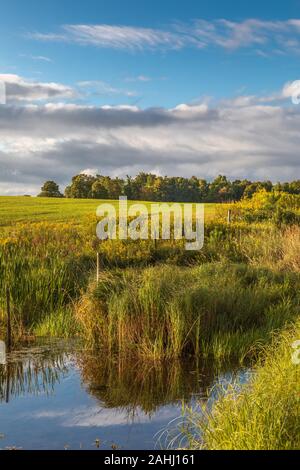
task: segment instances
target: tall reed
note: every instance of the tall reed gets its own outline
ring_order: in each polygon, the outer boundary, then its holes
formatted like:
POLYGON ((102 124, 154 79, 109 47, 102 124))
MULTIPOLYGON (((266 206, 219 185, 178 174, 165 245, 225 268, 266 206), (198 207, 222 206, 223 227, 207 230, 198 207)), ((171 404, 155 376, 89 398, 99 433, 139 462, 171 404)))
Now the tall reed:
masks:
POLYGON ((213 404, 212 409, 207 408, 202 409, 200 414, 191 410, 189 417, 189 431, 187 435, 190 449, 231 450, 300 450, 300 402, 299 398, 300 388, 300 365, 295 363, 292 359, 292 343, 300 338, 300 325, 299 320, 295 327, 283 332, 274 338, 272 345, 266 348, 258 365, 254 368, 252 378, 248 384, 242 385, 238 383, 228 390, 226 394, 213 404))
POLYGON ((267 269, 252 268, 244 265, 230 265, 222 263, 210 263, 199 267, 187 268, 160 266, 138 270, 134 269, 104 273, 98 285, 93 284, 79 302, 76 309, 76 317, 81 325, 83 333, 89 344, 105 348, 110 351, 127 353, 134 352, 144 357, 160 358, 165 357, 178 357, 190 354, 195 355, 201 352, 207 354, 214 353, 219 356, 246 354, 254 339, 266 339, 273 329, 280 328, 288 321, 296 317, 299 306, 299 278, 298 274, 275 273, 267 269))

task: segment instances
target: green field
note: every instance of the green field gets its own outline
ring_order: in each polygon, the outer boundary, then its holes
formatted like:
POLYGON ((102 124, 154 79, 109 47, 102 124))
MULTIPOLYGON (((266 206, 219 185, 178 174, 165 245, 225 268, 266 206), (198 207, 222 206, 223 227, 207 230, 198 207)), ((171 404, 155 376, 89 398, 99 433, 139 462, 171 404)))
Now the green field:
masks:
POLYGON ((100 350, 102 355, 111 359, 122 357, 127 365, 130 360, 156 364, 192 358, 200 363, 205 358, 221 365, 230 362, 256 368, 255 380, 250 388, 238 383, 238 393, 232 393, 233 399, 220 399, 206 422, 192 411, 192 424, 200 431, 191 441, 190 448, 270 448, 291 449, 298 445, 299 418, 299 373, 290 365, 291 341, 299 335, 299 328, 293 334, 293 325, 299 324, 300 296, 300 196, 262 192, 253 197, 231 205, 232 214, 231 223, 227 221, 227 205, 205 204, 206 218, 203 249, 187 252, 184 242, 172 238, 165 240, 99 240, 96 235, 96 207, 102 203, 117 205, 119 201, 74 199, 48 199, 29 197, 0 197, 0 339, 5 338, 7 323, 7 298, 11 304, 13 345, 41 337, 79 338, 91 350, 100 350), (285 346, 271 344, 280 332, 285 346), (256 366, 258 357, 265 358, 265 366, 256 366))
MULTIPOLYGON (((92 199, 65 199, 26 197, 10 197, 0 196, 0 226, 4 226, 22 222, 39 222, 44 221, 55 222, 78 221, 82 218, 95 215, 96 209, 101 203, 110 203, 116 206, 119 201, 92 199)), ((205 204, 205 214, 206 218, 213 218, 215 211, 215 204, 205 204)), ((152 204, 149 202, 136 201, 148 205, 152 204)))

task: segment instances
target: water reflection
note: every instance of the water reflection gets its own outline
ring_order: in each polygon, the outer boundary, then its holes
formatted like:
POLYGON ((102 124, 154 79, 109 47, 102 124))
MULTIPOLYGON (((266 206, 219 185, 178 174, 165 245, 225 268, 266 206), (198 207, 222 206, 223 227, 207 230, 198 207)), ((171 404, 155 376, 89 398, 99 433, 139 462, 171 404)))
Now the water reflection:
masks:
POLYGON ((0 365, 0 402, 5 401, 7 404, 11 398, 27 394, 37 394, 44 393, 49 394, 53 392, 56 383, 59 382, 61 376, 68 372, 67 364, 69 355, 65 353, 61 347, 47 345, 49 346, 38 346, 30 348, 26 348, 7 354, 6 359, 6 364, 0 365))
POLYGON ((182 361, 178 360, 157 362, 143 361, 135 358, 111 357, 93 352, 81 350, 74 346, 62 342, 22 349, 8 355, 6 365, 0 366, 0 401, 8 402, 10 398, 26 394, 53 393, 55 386, 68 372, 70 368, 78 367, 81 375, 82 384, 90 395, 96 398, 107 408, 122 408, 130 412, 138 408, 149 414, 156 412, 158 408, 167 404, 173 404, 181 400, 189 400, 192 396, 207 397, 207 393, 215 379, 221 372, 225 373, 226 368, 202 361, 193 359, 182 361))
POLYGON ((6 345, 4 341, 0 340, 0 365, 5 365, 6 363, 6 345))
POLYGON ((235 368, 231 365, 221 367, 201 360, 173 361, 157 363, 140 361, 133 358, 109 357, 82 350, 78 344, 73 342, 51 342, 20 349, 7 355, 6 365, 0 365, 0 433, 6 436, 0 442, 2 446, 15 446, 27 449, 61 449, 67 446, 74 449, 85 448, 94 448, 98 438, 101 442, 101 448, 110 448, 113 442, 123 449, 151 449, 155 447, 157 433, 166 427, 170 421, 180 417, 183 402, 190 404, 215 396, 210 387, 220 380, 231 381, 235 374, 235 368))
POLYGON ((192 396, 205 397, 216 375, 218 368, 210 366, 200 361, 192 360, 188 361, 146 362, 132 358, 115 358, 107 360, 98 357, 93 354, 84 354, 78 357, 78 364, 82 374, 82 378, 89 393, 95 397, 108 408, 125 408, 129 413, 138 408, 150 415, 158 410, 162 406, 176 403, 180 400, 190 400, 192 396))

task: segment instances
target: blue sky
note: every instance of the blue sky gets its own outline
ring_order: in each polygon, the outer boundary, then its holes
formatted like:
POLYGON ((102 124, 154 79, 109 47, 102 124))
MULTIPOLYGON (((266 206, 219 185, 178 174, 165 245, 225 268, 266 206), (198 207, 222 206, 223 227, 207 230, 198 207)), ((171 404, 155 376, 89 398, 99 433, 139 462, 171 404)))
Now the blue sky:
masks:
POLYGON ((0 191, 18 193, 26 189, 34 193, 48 173, 64 186, 74 171, 99 171, 120 176, 142 170, 200 176, 210 178, 223 171, 230 176, 260 178, 269 173, 273 179, 294 177, 298 162, 291 145, 298 145, 295 134, 285 142, 287 132, 283 132, 289 118, 281 113, 292 112, 294 129, 298 123, 298 108, 291 106, 289 85, 300 78, 300 0, 290 0, 283 2, 255 1, 249 2, 222 0, 199 1, 143 0, 79 1, 63 0, 41 1, 2 0, 0 20, 0 80, 6 83, 7 97, 6 108, 1 109, 6 124, 0 128, 0 168, 3 174, 0 191), (25 122, 20 122, 18 135, 9 126, 13 109, 22 110, 22 116, 31 113, 25 122), (264 117, 260 147, 250 134, 256 134, 255 125, 264 117), (66 132, 58 137, 53 132, 64 112, 66 132), (273 147, 278 153, 278 144, 285 165, 270 157, 273 147), (272 142, 271 129, 275 122, 278 126, 277 141, 272 142), (234 135, 233 121, 241 122, 241 135, 234 135), (81 137, 74 127, 75 116, 80 130, 85 129, 81 137), (60 171, 53 172, 52 162, 61 163, 60 171), (163 122, 171 113, 172 126, 163 122), (82 157, 70 158, 71 149, 82 157), (179 138, 177 125, 187 137, 179 138), (40 126, 39 132, 29 126, 34 125, 40 126), (153 108, 159 109, 159 115, 153 113, 153 108), (132 120, 133 113, 141 119, 132 120), (31 162, 25 168, 24 160, 31 162), (91 132, 96 126, 98 134, 91 132), (170 155, 165 151, 170 146, 170 155))
POLYGON ((274 52, 275 47, 271 40, 264 46, 252 45, 228 50, 211 44, 203 50, 188 46, 178 50, 165 50, 162 46, 152 50, 133 51, 126 49, 113 49, 109 47, 86 46, 52 41, 40 41, 29 38, 28 33, 60 33, 62 25, 91 24, 123 25, 138 28, 148 28, 171 31, 171 24, 179 22, 190 24, 196 19, 211 21, 222 19, 239 22, 252 18, 268 21, 282 21, 298 17, 300 10, 300 0, 281 2, 257 1, 249 2, 216 0, 210 1, 187 0, 183 1, 115 0, 107 1, 91 0, 81 1, 57 0, 41 2, 37 0, 22 1, 2 0, 1 5, 1 45, 0 64, 3 71, 39 80, 60 82, 72 85, 79 81, 103 81, 116 89, 132 91, 136 96, 105 96, 91 97, 97 103, 119 103, 122 97, 124 103, 139 102, 140 106, 173 106, 182 102, 192 102, 204 96, 222 97, 237 95, 242 90, 244 94, 260 94, 278 90, 286 82, 298 78, 300 57, 292 53, 279 54, 274 52), (140 80, 134 81, 135 77, 147 77, 147 81, 140 80), (51 62, 39 58, 49 58, 51 62))

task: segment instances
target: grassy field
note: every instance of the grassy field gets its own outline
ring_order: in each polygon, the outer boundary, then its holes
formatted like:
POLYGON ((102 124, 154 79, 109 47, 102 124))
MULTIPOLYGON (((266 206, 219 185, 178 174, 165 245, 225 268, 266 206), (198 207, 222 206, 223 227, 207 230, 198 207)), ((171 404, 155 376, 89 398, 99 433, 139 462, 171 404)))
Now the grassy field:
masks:
MULTIPOLYGON (((87 216, 94 216, 97 208, 100 204, 109 202, 115 206, 118 206, 118 201, 114 201, 89 199, 63 199, 47 198, 25 197, 10 197, 0 196, 0 227, 17 223, 34 222, 41 222, 45 221, 52 222, 69 222, 71 221, 79 223, 87 216)), ((215 204, 205 204, 205 215, 207 219, 213 219, 215 212, 215 204)), ((149 202, 136 201, 142 203, 148 206, 152 203, 149 202)), ((133 204, 133 201, 128 204, 133 204)))
MULTIPOLYGON (((240 344, 240 350, 244 351, 252 337, 256 338, 260 328, 261 312, 254 314, 261 304, 264 309, 274 307, 272 289, 278 291, 278 283, 271 271, 285 272, 279 281, 288 286, 299 269, 299 233, 296 228, 290 230, 277 228, 266 220, 248 223, 240 216, 229 225, 226 220, 226 206, 206 205, 205 243, 201 251, 186 252, 183 241, 165 240, 155 243, 151 240, 98 240, 95 229, 97 221, 95 211, 101 200, 44 199, 25 197, 1 197, 0 202, 1 219, 0 242, 0 301, 3 319, 5 316, 5 289, 9 288, 13 307, 16 337, 22 336, 25 330, 45 335, 73 335, 79 327, 93 344, 104 345, 102 338, 109 338, 114 350, 124 349, 124 342, 116 341, 121 335, 135 338, 131 343, 137 349, 155 356, 183 354, 185 350, 196 352, 207 348, 207 340, 217 356, 224 356, 237 347, 237 334, 229 328, 239 319, 246 347, 240 344), (101 268, 100 297, 94 288, 96 252, 100 254, 101 268), (268 270, 269 274, 262 274, 256 291, 251 283, 257 275, 249 272, 250 267, 268 270), (136 329, 135 313, 150 329, 136 329), (243 275, 248 265, 249 284, 243 285, 243 275), (155 334, 159 331, 166 332, 167 338, 154 338, 155 334), (108 333, 101 330, 102 324, 110 325, 108 333), (217 344, 222 344, 227 352, 217 351, 217 344), (233 265, 241 267, 230 277, 233 265), (222 311, 234 316, 226 320, 222 311), (185 327, 190 321, 192 326, 189 332, 185 327), (211 325, 209 339, 206 325, 211 325), (125 332, 121 319, 130 331, 125 332), (260 284, 269 283, 269 290, 260 284), (246 297, 245 308, 240 311, 246 297), (219 211, 225 208, 221 217, 219 211)), ((295 300, 292 287, 283 300, 290 303, 289 311, 293 312, 295 300)), ((272 329, 269 321, 266 328, 272 329)))
MULTIPOLYGON (((0 339, 5 338, 6 314, 6 292, 8 287, 12 314, 13 343, 38 336, 74 337, 79 335, 89 347, 100 349, 106 356, 157 362, 186 357, 214 359, 221 363, 230 360, 255 364, 259 354, 272 343, 272 338, 299 321, 300 301, 300 235, 299 218, 300 198, 261 192, 254 198, 232 206, 232 222, 227 222, 227 205, 206 205, 206 218, 204 247, 199 251, 186 251, 182 240, 112 240, 100 241, 96 235, 96 207, 104 201, 97 200, 45 199, 25 197, 0 197, 0 339), (100 280, 95 282, 97 252, 100 256, 100 280)), ((273 374, 281 367, 287 367, 289 380, 295 385, 295 373, 272 352, 281 346, 274 345, 271 353, 264 354, 270 364, 273 355, 278 360, 264 369, 257 368, 257 382, 237 400, 221 402, 207 428, 196 416, 191 417, 205 434, 206 448, 292 448, 296 444, 292 440, 298 432, 296 420, 287 418, 295 412, 288 412, 295 402, 293 388, 284 389, 283 382, 273 380, 273 374), (267 387, 264 395, 263 386, 268 381, 274 384, 275 397, 272 402, 272 387, 267 387), (247 425, 254 417, 257 424, 257 432, 247 425), (260 414, 260 407, 265 407, 267 412, 260 414), (269 426, 273 427, 272 435, 268 432, 269 426)), ((192 442, 193 449, 203 444, 200 439, 192 442)))

